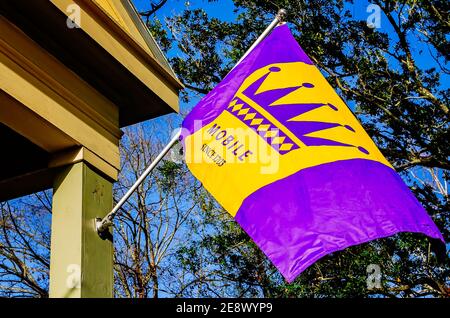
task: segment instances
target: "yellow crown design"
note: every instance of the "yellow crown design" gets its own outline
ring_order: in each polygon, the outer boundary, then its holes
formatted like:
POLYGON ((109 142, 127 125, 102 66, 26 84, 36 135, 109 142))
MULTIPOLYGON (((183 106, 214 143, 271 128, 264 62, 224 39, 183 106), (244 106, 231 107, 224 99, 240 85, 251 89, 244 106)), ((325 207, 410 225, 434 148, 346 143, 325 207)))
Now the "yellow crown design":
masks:
MULTIPOLYGON (((349 109, 345 106, 320 73, 316 74, 308 73, 305 77, 312 75, 307 81, 300 81, 289 77, 287 86, 283 71, 288 70, 292 63, 286 63, 281 65, 265 67, 263 73, 249 81, 244 81, 244 89, 240 89, 230 103, 227 110, 259 134, 274 148, 281 154, 284 154, 304 146, 329 146, 354 147, 364 154, 370 154, 366 148, 357 144, 356 118, 341 115, 345 112, 352 114, 349 109), (336 106, 336 99, 341 106, 336 106), (354 122, 348 124, 347 119, 354 122), (292 85, 292 82, 297 82, 297 85, 292 85)), ((316 67, 301 63, 308 67, 316 67)))

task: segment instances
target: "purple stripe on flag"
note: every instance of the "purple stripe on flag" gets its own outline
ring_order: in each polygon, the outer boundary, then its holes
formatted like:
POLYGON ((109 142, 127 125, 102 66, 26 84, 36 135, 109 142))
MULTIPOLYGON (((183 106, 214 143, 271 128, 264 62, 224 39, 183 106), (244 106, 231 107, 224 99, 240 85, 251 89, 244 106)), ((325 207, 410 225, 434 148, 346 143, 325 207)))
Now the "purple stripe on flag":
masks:
POLYGON ((227 107, 244 80, 256 70, 271 64, 277 63, 298 62, 303 62, 309 64, 313 64, 312 62, 295 40, 287 25, 282 25, 275 28, 266 38, 266 39, 257 45, 247 57, 238 65, 212 90, 199 102, 185 118, 182 125, 183 127, 182 138, 184 139, 187 135, 192 134, 196 131, 207 125, 220 115, 225 108, 227 107), (195 123, 195 120, 201 120, 201 124, 195 123))
POLYGON ((399 232, 417 232, 444 241, 438 229, 421 205, 394 170, 377 162, 359 159, 355 159, 320 165, 302 170, 288 177, 268 185, 258 190, 245 199, 235 218, 242 227, 264 252, 289 282, 293 281, 302 271, 319 259, 330 253, 372 240, 393 235, 399 232))

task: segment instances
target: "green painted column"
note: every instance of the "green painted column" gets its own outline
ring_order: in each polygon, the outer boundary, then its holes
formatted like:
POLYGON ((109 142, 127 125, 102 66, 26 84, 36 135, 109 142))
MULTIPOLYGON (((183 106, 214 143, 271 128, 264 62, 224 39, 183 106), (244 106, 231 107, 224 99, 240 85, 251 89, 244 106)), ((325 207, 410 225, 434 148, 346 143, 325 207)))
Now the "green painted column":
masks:
POLYGON ((80 162, 67 167, 56 177, 54 185, 52 215, 51 255, 50 262, 50 297, 63 298, 69 297, 74 298, 113 297, 113 247, 111 240, 102 240, 96 233, 94 221, 96 217, 103 217, 112 209, 112 182, 108 180, 90 168, 86 163, 80 162))

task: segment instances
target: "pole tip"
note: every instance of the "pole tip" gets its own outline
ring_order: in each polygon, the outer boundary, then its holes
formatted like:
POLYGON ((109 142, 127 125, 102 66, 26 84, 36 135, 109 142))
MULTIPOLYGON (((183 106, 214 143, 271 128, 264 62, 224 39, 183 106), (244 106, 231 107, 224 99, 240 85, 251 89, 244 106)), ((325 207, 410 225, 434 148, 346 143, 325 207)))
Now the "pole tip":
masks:
POLYGON ((285 22, 285 17, 286 19, 287 11, 283 8, 279 10, 277 14, 277 18, 279 21, 280 22, 285 22))

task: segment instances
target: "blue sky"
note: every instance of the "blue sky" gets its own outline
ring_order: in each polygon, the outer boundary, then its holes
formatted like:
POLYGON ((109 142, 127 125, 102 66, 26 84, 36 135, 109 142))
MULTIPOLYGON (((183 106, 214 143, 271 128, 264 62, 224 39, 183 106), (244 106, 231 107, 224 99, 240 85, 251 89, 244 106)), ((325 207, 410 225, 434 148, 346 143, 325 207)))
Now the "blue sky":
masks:
MULTIPOLYGON (((192 9, 203 8, 210 16, 225 20, 231 21, 235 19, 237 15, 234 11, 235 9, 232 0, 222 0, 210 2, 205 0, 194 0, 190 1, 176 0, 170 0, 162 9, 157 12, 157 16, 162 22, 167 17, 182 13, 188 7, 192 9)), ((437 66, 426 46, 417 39, 410 36, 408 39, 411 45, 412 52, 415 58, 415 61, 420 68, 425 69, 435 66, 437 66)), ((354 19, 358 20, 365 21, 372 12, 366 12, 370 1, 359 0, 352 4, 347 3, 346 7, 351 13, 354 19)), ((386 17, 381 13, 381 27, 379 31, 387 33, 391 39, 396 40, 396 36, 386 17)), ((165 122, 165 118, 169 117, 176 123, 181 124, 181 116, 173 114, 164 117, 154 119, 148 122, 164 128, 165 122)), ((133 0, 138 10, 145 10, 148 6, 149 0, 133 0)), ((182 103, 181 108, 185 111, 191 109, 198 102, 199 98, 193 98, 188 104, 182 103)), ((442 74, 442 82, 441 86, 444 88, 449 88, 449 79, 448 75, 442 74)), ((176 49, 169 52, 169 57, 173 54, 180 54, 176 49)), ((397 67, 396 61, 391 60, 392 66, 397 67)), ((350 108, 354 109, 354 103, 348 103, 350 108)), ((168 134, 165 138, 168 140, 168 134)))
MULTIPOLYGON (((187 8, 194 9, 203 8, 210 16, 225 20, 232 21, 238 17, 232 0, 227 0, 212 1, 204 0, 193 0, 189 1, 177 0, 170 0, 157 12, 157 16, 162 22, 167 17, 182 13, 187 8)), ((431 67, 438 67, 430 53, 428 48, 416 38, 411 35, 408 39, 411 45, 411 49, 416 63, 422 69, 427 69, 431 67)), ((167 127, 167 118, 171 121, 174 126, 180 126, 183 118, 177 114, 171 114, 147 121, 144 125, 154 125, 161 128, 157 130, 161 133, 158 137, 163 141, 169 140, 169 135, 171 132, 167 127)), ((374 12, 367 9, 371 2, 366 0, 359 0, 352 3, 346 3, 345 9, 349 10, 354 19, 364 21, 374 12)), ((386 17, 381 12, 381 27, 378 31, 387 33, 391 39, 396 40, 396 35, 386 17)), ((189 103, 180 102, 180 107, 183 112, 187 112, 194 107, 201 97, 193 96, 189 103)), ((150 0, 132 0, 139 11, 144 11, 148 9, 150 0)), ((450 87, 450 77, 441 71, 441 87, 445 89, 450 87)), ((167 53, 170 57, 180 53, 176 48, 167 53)), ((347 103, 350 109, 355 110, 355 103, 349 100, 347 103)), ((393 67, 398 67, 398 62, 391 58, 389 60, 393 67)), ((366 120, 371 120, 363 116, 359 119, 366 120)))
MULTIPOLYGON (((167 4, 162 7, 157 13, 157 17, 161 18, 173 15, 173 14, 180 13, 187 7, 194 9, 201 8, 205 9, 211 16, 227 20, 232 20, 235 15, 233 12, 234 6, 232 0, 223 0, 211 2, 200 0, 185 1, 181 0, 169 0, 167 4)), ((132 0, 138 10, 144 10, 148 8, 149 0, 132 0)))
MULTIPOLYGON (((210 16, 225 20, 233 21, 238 15, 234 12, 235 8, 232 0, 209 1, 205 0, 193 0, 189 1, 181 0, 170 0, 157 12, 157 16, 162 22, 166 18, 180 13, 187 8, 195 9, 200 8, 204 9, 210 16)), ((428 68, 436 65, 426 46, 419 42, 417 39, 410 37, 409 39, 417 65, 421 68, 428 68)), ((352 4, 346 2, 346 7, 352 14, 355 19, 365 21, 372 12, 366 12, 370 1, 364 0, 359 0, 352 4)), ((381 16, 381 28, 379 31, 388 33, 390 37, 395 38, 395 34, 383 13, 381 16)), ((139 11, 146 11, 149 7, 150 0, 132 0, 139 11)), ((181 103, 181 109, 184 111, 190 110, 199 100, 199 98, 193 98, 188 104, 181 103)), ((448 75, 442 74, 442 87, 449 88, 450 79, 448 75)), ((182 120, 179 115, 172 114, 167 116, 176 122, 182 120)), ((169 57, 179 53, 178 49, 174 49, 169 52, 169 57)), ((158 125, 161 120, 155 118, 152 122, 158 125)), ((353 103, 349 103, 350 108, 354 108, 353 103)), ((390 60, 393 65, 398 62, 390 60)))
MULTIPOLYGON (((232 0, 222 0, 210 2, 205 0, 194 0, 190 1, 178 0, 170 0, 156 13, 159 20, 164 21, 166 17, 170 17, 177 14, 181 14, 186 8, 194 9, 203 8, 210 16, 226 20, 232 21, 236 15, 233 11, 235 8, 232 0)), ((153 124, 164 127, 166 119, 172 120, 174 124, 178 123, 180 126, 182 120, 181 116, 177 114, 170 114, 160 118, 156 118, 149 121, 148 124, 153 124)), ((180 108, 184 111, 189 111, 200 99, 200 97, 192 96, 190 103, 184 103, 180 101, 180 108)), ((148 10, 150 0, 132 0, 138 11, 143 11, 148 10)), ((180 52, 176 49, 169 51, 169 58, 179 53, 180 52)), ((161 138, 168 140, 170 131, 166 133, 161 133, 161 138)))

